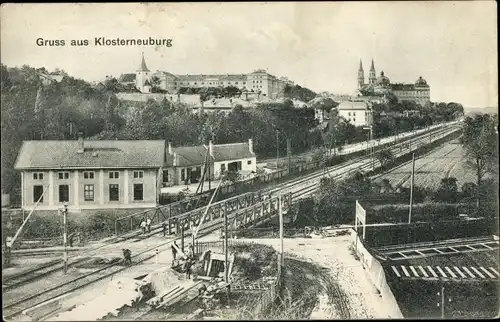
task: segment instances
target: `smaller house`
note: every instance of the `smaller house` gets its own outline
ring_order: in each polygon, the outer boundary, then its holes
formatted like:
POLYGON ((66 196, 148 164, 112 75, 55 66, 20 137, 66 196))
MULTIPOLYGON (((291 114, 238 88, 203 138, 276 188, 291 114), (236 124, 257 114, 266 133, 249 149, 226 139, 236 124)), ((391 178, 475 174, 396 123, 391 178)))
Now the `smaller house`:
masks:
POLYGON ((371 124, 372 120, 372 107, 371 103, 363 101, 345 101, 340 103, 337 107, 338 115, 342 117, 355 126, 367 126, 371 124))
POLYGON ((225 171, 237 171, 244 175, 251 173, 256 171, 256 156, 253 150, 253 142, 251 139, 246 143, 239 143, 213 145, 210 140, 208 146, 204 145, 185 147, 172 147, 171 143, 168 143, 166 161, 164 165, 162 187, 178 185, 197 183, 201 180, 205 167, 207 153, 209 153, 211 162, 210 175, 211 180, 218 180, 225 171))

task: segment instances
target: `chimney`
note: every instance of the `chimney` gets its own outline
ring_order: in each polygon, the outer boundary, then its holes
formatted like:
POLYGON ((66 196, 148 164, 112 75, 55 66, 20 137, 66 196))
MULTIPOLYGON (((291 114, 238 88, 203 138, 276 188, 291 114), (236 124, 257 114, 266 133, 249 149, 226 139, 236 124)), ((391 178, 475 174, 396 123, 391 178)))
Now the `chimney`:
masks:
POLYGON ((173 154, 173 166, 176 167, 178 163, 177 154, 175 151, 173 154))
POLYGON ((248 141, 249 148, 249 152, 252 154, 254 154, 253 145, 253 141, 254 140, 250 139, 248 141))
POLYGON ((168 152, 171 156, 172 154, 172 146, 171 142, 168 142, 168 152))
POLYGON ((81 153, 85 152, 84 151, 84 145, 83 134, 84 133, 80 132, 78 134, 78 151, 76 152, 81 153))
POLYGON ((209 153, 212 158, 214 157, 213 150, 213 144, 211 140, 209 142, 209 153))

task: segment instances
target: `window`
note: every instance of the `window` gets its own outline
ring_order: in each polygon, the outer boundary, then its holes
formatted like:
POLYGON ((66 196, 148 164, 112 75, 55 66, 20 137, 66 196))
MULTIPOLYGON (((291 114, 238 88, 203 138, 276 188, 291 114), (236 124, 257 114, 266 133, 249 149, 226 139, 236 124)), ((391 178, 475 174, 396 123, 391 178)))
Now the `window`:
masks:
POLYGON ((249 159, 247 162, 248 165, 251 165, 252 163, 251 159, 250 161, 249 159))
POLYGON ((41 172, 36 172, 34 173, 33 174, 33 179, 36 180, 43 180, 43 173, 41 172))
POLYGON ((143 178, 143 171, 134 171, 134 178, 143 178))
POLYGON ((69 202, 69 185, 59 185, 59 202, 69 202))
POLYGON ((353 112, 353 116, 356 116, 356 114, 357 113, 353 112))
POLYGON ((134 184, 134 200, 137 201, 143 200, 143 184, 134 184))
POLYGON ((87 201, 94 201, 94 185, 92 184, 87 184, 85 185, 84 186, 84 200, 87 201))
POLYGON ((181 181, 185 181, 186 180, 185 175, 186 177, 185 173, 185 170, 187 169, 181 169, 181 181))
POLYGON ((94 179, 94 172, 84 172, 84 179, 94 179))
POLYGON ((115 178, 113 179, 118 179, 119 177, 119 172, 117 171, 111 171, 113 172, 109 172, 109 178, 111 179, 115 178))
POLYGON ((119 185, 117 184, 110 184, 109 187, 109 200, 112 201, 119 201, 119 185))
POLYGON ((226 165, 225 164, 221 164, 221 172, 225 172, 226 170, 226 165))
POLYGON ((60 180, 65 179, 69 179, 69 172, 59 172, 58 175, 58 177, 60 180))
POLYGON ((348 112, 348 116, 351 116, 351 114, 352 113, 348 112))
POLYGON ((164 170, 163 173, 163 182, 168 182, 169 180, 169 175, 168 170, 164 170))
POLYGON ((41 185, 36 185, 34 186, 33 187, 33 202, 35 203, 40 199, 39 203, 43 203, 43 186, 41 185))
POLYGON ((353 118, 353 122, 356 122, 356 120, 357 119, 353 118))

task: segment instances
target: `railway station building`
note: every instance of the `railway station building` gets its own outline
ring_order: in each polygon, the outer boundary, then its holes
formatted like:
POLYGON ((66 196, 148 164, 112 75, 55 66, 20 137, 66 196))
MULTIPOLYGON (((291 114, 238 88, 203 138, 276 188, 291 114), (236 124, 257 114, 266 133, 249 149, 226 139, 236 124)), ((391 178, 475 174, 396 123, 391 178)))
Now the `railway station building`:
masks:
POLYGON ((218 179, 225 170, 232 170, 242 172, 251 172, 256 170, 256 157, 254 153, 252 140, 242 143, 216 145, 212 144, 189 147, 174 147, 165 140, 84 140, 82 135, 76 140, 62 140, 24 141, 16 161, 15 169, 21 172, 21 192, 22 208, 29 211, 35 207, 36 201, 42 197, 36 210, 56 210, 66 203, 70 209, 88 210, 111 209, 150 208, 158 204, 160 191, 162 187, 194 183, 202 177, 208 153, 210 157, 210 166, 211 179, 218 179))

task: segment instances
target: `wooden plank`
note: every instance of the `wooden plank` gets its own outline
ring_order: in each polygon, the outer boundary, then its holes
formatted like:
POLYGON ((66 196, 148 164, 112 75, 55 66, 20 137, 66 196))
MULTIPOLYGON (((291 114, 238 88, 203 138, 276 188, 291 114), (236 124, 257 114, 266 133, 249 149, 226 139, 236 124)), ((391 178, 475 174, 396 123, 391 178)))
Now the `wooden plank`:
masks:
POLYGON ((433 248, 433 250, 434 250, 440 254, 446 254, 437 248, 433 248))
POLYGON ((493 267, 488 268, 498 276, 500 276, 499 272, 493 267))
POLYGON ((427 268, 431 273, 433 276, 437 278, 438 276, 432 268, 433 267, 427 266, 427 268))
POLYGON ((401 267, 403 271, 406 276, 406 277, 410 277, 410 275, 407 270, 405 266, 402 265, 401 267))
POLYGON ((445 267, 445 269, 452 277, 453 278, 457 278, 457 277, 453 271, 448 267, 445 267))
POLYGON ((472 277, 470 278, 476 278, 476 276, 471 273, 468 269, 467 267, 462 267, 463 270, 470 276, 472 277))
POLYGON ((456 266, 453 267, 455 270, 462 278, 466 278, 466 275, 456 266))
POLYGON ((495 249, 489 246, 484 243, 479 244, 489 249, 489 250, 493 250, 495 249))
POLYGON ((415 266, 410 266, 410 269, 413 273, 415 277, 420 277, 417 272, 415 268, 413 267, 415 266))
POLYGON ((451 246, 447 248, 450 249, 455 252, 457 253, 461 252, 451 246))
POLYGON ((396 275, 396 276, 400 278, 401 276, 401 274, 400 274, 395 266, 391 266, 392 268, 392 269, 396 275))
POLYGON ((402 252, 398 252, 399 254, 405 258, 409 257, 407 256, 402 252))
POLYGON ((415 252, 424 257, 426 256, 426 255, 418 250, 415 250, 415 252))
POLYGON ((472 250, 478 250, 470 245, 463 245, 466 247, 472 250))
POLYGON ((495 276, 483 267, 481 265, 480 269, 486 273, 486 274, 492 278, 495 278, 495 276))
POLYGON ((479 270, 478 271, 476 267, 470 267, 471 269, 472 270, 479 276, 484 279, 485 278, 486 278, 479 270))
POLYGON ((422 266, 418 266, 419 269, 426 278, 427 278, 429 277, 427 273, 423 267, 422 266))
POLYGON ((438 266, 436 266, 436 268, 438 271, 442 276, 443 277, 447 278, 447 276, 443 270, 438 266))

